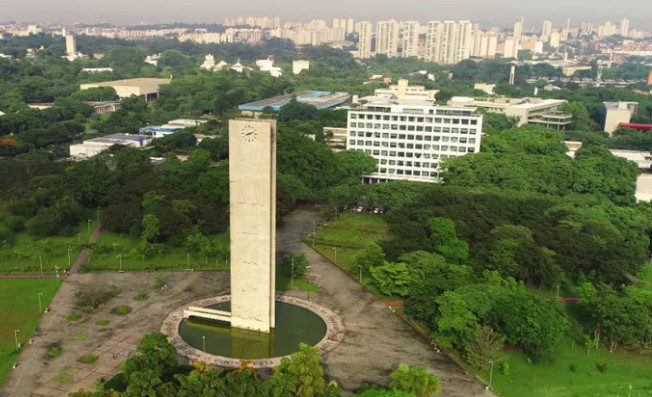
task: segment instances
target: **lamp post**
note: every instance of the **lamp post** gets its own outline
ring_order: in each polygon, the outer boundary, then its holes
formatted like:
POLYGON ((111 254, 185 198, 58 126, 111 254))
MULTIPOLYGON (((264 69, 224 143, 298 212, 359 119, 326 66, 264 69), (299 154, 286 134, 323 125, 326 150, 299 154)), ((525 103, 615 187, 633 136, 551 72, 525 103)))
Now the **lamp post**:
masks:
POLYGON ((121 253, 119 256, 119 264, 120 268, 119 269, 119 273, 123 273, 123 257, 121 253))
POLYGON ((333 247, 334 253, 334 262, 337 262, 337 247, 333 247))
POLYGON ((41 298, 43 294, 43 292, 39 292, 37 293, 39 309, 39 313, 42 313, 42 305, 41 298))
POLYGON ((59 272, 59 267, 55 265, 55 269, 56 277, 57 287, 59 284, 59 277, 60 279, 59 272))
POLYGON ((489 387, 491 390, 492 386, 493 370, 494 362, 493 360, 490 360, 490 372, 489 383, 489 387))
POLYGON ((39 256, 39 260, 40 274, 43 275, 43 269, 42 256, 39 256))
POLYGON ((313 221, 313 249, 315 248, 316 244, 316 223, 317 222, 313 221))
POLYGON ((91 232, 90 225, 92 221, 93 220, 89 219, 87 221, 87 226, 88 234, 89 238, 91 236, 91 232))
POLYGON ((18 343, 17 335, 20 331, 20 329, 14 329, 15 342, 16 350, 19 350, 19 341, 18 343))
POLYGON ((205 335, 202 335, 203 349, 204 352, 206 352, 206 342, 205 335))
POLYGON ((71 248, 69 244, 67 251, 68 255, 68 267, 70 270, 71 266, 71 248))
POLYGON ((360 284, 362 284, 363 270, 362 266, 360 266, 362 265, 358 266, 359 270, 359 280, 360 284))
POLYGON ((289 289, 293 289, 294 271, 294 259, 292 259, 291 264, 291 278, 290 283, 291 281, 291 288, 289 289))

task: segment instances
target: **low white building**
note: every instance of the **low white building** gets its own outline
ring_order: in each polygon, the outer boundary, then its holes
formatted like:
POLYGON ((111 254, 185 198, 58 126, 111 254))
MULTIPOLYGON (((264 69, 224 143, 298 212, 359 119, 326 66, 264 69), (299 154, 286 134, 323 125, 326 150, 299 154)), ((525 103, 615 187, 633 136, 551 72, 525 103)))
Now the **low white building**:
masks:
POLYGON ((268 72, 274 77, 281 77, 282 75, 282 69, 279 67, 274 66, 274 60, 267 58, 269 59, 258 60, 256 61, 256 65, 258 66, 260 71, 263 71, 268 72))
POLYGON ((604 131, 612 135, 619 127, 621 123, 628 123, 631 121, 631 117, 636 114, 638 103, 636 102, 604 102, 604 105, 606 113, 604 131))
POLYGON ((428 102, 400 101, 388 99, 369 102, 348 113, 347 137, 346 146, 347 150, 358 150, 372 156, 377 162, 376 171, 364 177, 365 182, 379 182, 393 180, 407 180, 427 182, 438 182, 441 170, 440 163, 444 158, 461 156, 480 151, 483 116, 471 108, 434 105, 428 102))
POLYGON ((293 63, 292 67, 293 73, 294 75, 298 75, 300 73, 304 70, 309 70, 310 68, 310 61, 308 60, 294 60, 293 63))
POLYGON ((84 90, 102 87, 112 87, 120 98, 128 98, 132 96, 143 96, 146 100, 158 97, 160 86, 171 82, 171 79, 161 78, 135 78, 130 79, 93 83, 81 84, 79 89, 84 90))
POLYGON ((123 134, 113 134, 88 140, 80 144, 75 144, 70 146, 70 156, 79 161, 90 158, 106 150, 115 145, 129 146, 131 147, 142 148, 146 146, 153 138, 141 135, 123 134))
POLYGON ((113 73, 113 68, 107 67, 99 67, 95 68, 82 68, 82 72, 91 73, 91 74, 96 73, 102 73, 106 72, 109 73, 113 73))

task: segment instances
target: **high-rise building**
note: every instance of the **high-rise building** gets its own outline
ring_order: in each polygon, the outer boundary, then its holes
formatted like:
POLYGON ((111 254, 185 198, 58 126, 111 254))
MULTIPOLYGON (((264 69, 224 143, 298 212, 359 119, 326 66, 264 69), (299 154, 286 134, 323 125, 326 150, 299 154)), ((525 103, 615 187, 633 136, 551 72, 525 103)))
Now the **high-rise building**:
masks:
POLYGON ((340 20, 338 18, 334 18, 333 20, 332 27, 335 28, 340 28, 340 20))
POLYGON ((347 34, 351 34, 354 33, 355 29, 355 27, 354 20, 350 18, 347 21, 346 28, 346 32, 347 34))
POLYGON ((621 36, 628 37, 629 35, 629 27, 630 21, 626 18, 625 18, 621 20, 619 26, 619 32, 621 36))
POLYGON ((358 30, 359 39, 358 42, 358 58, 367 59, 371 57, 372 39, 372 32, 373 26, 371 22, 367 21, 363 21, 359 23, 358 30))
POLYGON ((65 37, 66 41, 66 54, 69 55, 74 55, 77 53, 76 44, 76 40, 75 36, 71 34, 67 34, 65 37))
POLYGON ((582 23, 580 27, 580 34, 583 35, 587 36, 593 34, 594 28, 593 24, 591 23, 582 23))
POLYGON ((426 60, 446 64, 455 64, 470 57, 472 42, 472 25, 470 21, 429 21, 428 26, 426 44, 426 60))
POLYGON ((415 57, 418 55, 419 39, 420 24, 416 21, 407 21, 401 23, 401 55, 404 57, 415 57))
POLYGON ((513 34, 514 39, 516 40, 520 40, 523 33, 523 29, 524 23, 523 19, 520 20, 514 23, 513 34))
POLYGON ((471 52, 471 56, 480 58, 491 59, 495 58, 497 48, 498 38, 498 34, 494 32, 487 32, 480 30, 475 30, 473 33, 473 44, 471 52))
POLYGON ((373 157, 377 163, 376 171, 364 177, 370 181, 409 180, 427 182, 437 182, 441 171, 440 161, 449 157, 456 157, 479 152, 481 141, 483 116, 475 112, 473 108, 441 106, 426 103, 418 104, 413 102, 405 103, 391 99, 379 100, 366 103, 362 108, 348 111, 348 125, 347 150, 362 151, 373 157))
POLYGON ((513 58, 518 59, 519 41, 513 37, 508 37, 503 44, 503 57, 506 58, 513 58))
POLYGON ((552 28, 553 26, 552 21, 547 20, 543 22, 543 24, 541 34, 542 38, 543 37, 549 38, 552 32, 552 28))
POLYGON ((561 38, 561 33, 557 30, 553 30, 550 37, 550 41, 549 42, 551 47, 555 49, 559 47, 560 46, 561 38))
POLYGON ((391 58, 398 56, 399 28, 399 23, 393 19, 388 21, 381 21, 377 22, 376 35, 376 54, 384 54, 391 58))

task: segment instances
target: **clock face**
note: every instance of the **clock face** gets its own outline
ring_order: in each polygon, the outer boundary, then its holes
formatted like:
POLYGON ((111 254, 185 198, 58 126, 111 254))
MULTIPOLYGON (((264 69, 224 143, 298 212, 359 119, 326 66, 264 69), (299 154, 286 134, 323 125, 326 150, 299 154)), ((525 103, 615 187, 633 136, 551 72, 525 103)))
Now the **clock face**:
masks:
POLYGON ((251 126, 245 126, 242 131, 241 134, 244 141, 248 142, 252 142, 257 139, 258 134, 255 128, 251 126))

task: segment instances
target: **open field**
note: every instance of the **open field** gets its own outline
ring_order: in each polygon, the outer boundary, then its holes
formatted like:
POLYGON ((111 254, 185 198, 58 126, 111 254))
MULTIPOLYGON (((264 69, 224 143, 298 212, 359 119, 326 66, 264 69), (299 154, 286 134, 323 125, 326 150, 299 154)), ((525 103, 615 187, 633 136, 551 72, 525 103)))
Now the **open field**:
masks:
POLYGON ((97 221, 88 222, 84 221, 78 226, 78 233, 70 237, 56 236, 42 238, 25 233, 18 233, 12 245, 0 246, 0 273, 19 273, 44 274, 55 274, 55 265, 62 269, 70 270, 70 264, 74 263, 82 247, 89 245, 89 229, 94 230, 97 226, 97 221))
POLYGON ((37 326, 40 318, 38 299, 38 294, 41 293, 41 304, 43 308, 49 305, 59 285, 55 279, 0 279, 0 388, 18 356, 18 352, 15 347, 14 329, 20 330, 17 334, 19 343, 24 345, 30 338, 37 326))

